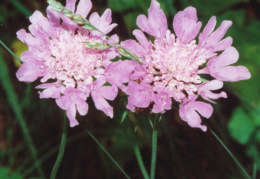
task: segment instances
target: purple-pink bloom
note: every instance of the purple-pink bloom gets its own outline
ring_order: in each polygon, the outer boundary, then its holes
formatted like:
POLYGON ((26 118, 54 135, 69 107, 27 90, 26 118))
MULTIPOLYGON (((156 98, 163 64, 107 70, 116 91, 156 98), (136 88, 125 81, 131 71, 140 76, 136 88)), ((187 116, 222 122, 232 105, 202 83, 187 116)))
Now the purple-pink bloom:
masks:
MULTIPOLYGON (((109 61, 118 55, 117 49, 113 48, 105 50, 86 49, 84 42, 107 43, 111 43, 99 32, 86 30, 76 24, 65 16, 52 10, 52 7, 47 7, 47 19, 41 12, 36 11, 29 18, 31 23, 28 34, 23 28, 17 32, 17 37, 29 47, 29 50, 22 54, 21 59, 23 63, 16 74, 18 79, 25 82, 32 82, 39 78, 43 84, 36 87, 43 90, 40 94, 40 98, 54 98, 58 106, 66 111, 67 117, 69 118, 71 127, 79 124, 76 118, 76 112, 78 111, 80 115, 86 115, 88 110, 88 105, 85 100, 90 96, 92 97, 97 109, 104 111, 108 116, 113 117, 113 109, 106 100, 113 100, 116 96, 118 91, 117 86, 125 81, 118 79, 108 87, 103 85, 109 81, 107 72, 109 72, 113 79, 114 72, 106 68, 113 62, 109 61)), ((101 16, 95 12, 89 16, 89 21, 97 28, 105 34, 109 33, 117 24, 112 24, 111 10, 107 9, 101 16)), ((66 0, 66 8, 79 15, 85 18, 87 17, 92 7, 91 0, 80 0, 77 4, 77 0, 66 0)), ((113 43, 119 40, 117 35, 112 35, 113 43)))
POLYGON ((211 105, 204 102, 196 101, 199 95, 207 101, 214 103, 214 100, 227 97, 226 92, 214 93, 214 90, 219 90, 223 85, 223 81, 236 81, 249 79, 251 76, 247 68, 242 66, 228 66, 238 61, 238 51, 232 46, 232 37, 223 38, 226 32, 233 22, 229 21, 223 21, 220 26, 215 31, 216 21, 216 17, 213 16, 201 32, 202 23, 198 21, 196 9, 193 7, 188 7, 182 11, 178 12, 173 19, 173 26, 174 34, 168 29, 167 20, 159 4, 156 0, 152 0, 151 5, 148 11, 148 17, 141 15, 137 17, 137 24, 141 30, 134 30, 133 33, 137 40, 127 40, 121 43, 123 47, 135 53, 141 60, 143 64, 131 63, 135 70, 130 75, 129 83, 125 91, 129 95, 127 108, 133 111, 137 108, 141 108, 152 107, 152 113, 162 113, 171 108, 172 99, 180 104, 180 108, 179 112, 181 119, 187 122, 191 127, 200 128, 205 132, 207 127, 201 124, 201 116, 208 118, 212 115, 213 109, 211 105), (201 78, 201 73, 212 76, 206 79, 201 78), (155 38, 153 42, 146 37, 147 34, 155 38), (212 80, 206 80, 211 78, 216 78, 212 80), (195 40, 198 36, 198 42, 195 40))

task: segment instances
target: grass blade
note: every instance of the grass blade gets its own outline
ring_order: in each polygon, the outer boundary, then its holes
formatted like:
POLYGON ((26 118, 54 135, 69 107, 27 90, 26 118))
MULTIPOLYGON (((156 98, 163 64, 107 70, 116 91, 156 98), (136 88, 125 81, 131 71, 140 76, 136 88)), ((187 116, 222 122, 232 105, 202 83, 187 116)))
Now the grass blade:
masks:
POLYGON ((127 179, 131 179, 130 178, 121 167, 115 160, 108 152, 102 145, 94 136, 90 131, 86 129, 86 131, 89 135, 98 145, 104 152, 111 160, 118 168, 125 176, 127 179))
POLYGON ((246 178, 251 179, 251 177, 249 175, 240 163, 232 153, 227 147, 221 140, 214 131, 210 129, 211 132, 214 136, 220 143, 232 158, 240 169, 241 169, 242 172, 246 178))
POLYGON ((150 178, 153 179, 155 178, 155 174, 156 162, 157 146, 157 137, 158 133, 156 129, 153 129, 152 138, 152 150, 151 165, 150 178))
POLYGON ((142 173, 145 179, 149 179, 149 176, 143 162, 140 151, 138 146, 136 146, 138 145, 134 146, 134 150, 138 163, 142 173))
POLYGON ((66 114, 64 114, 63 125, 63 130, 60 146, 58 156, 55 163, 51 173, 50 179, 55 179, 56 177, 57 172, 62 160, 64 154, 66 143, 67 137, 67 133, 68 119, 66 118, 66 114))
POLYGON ((19 57, 16 56, 15 53, 12 52, 0 39, 0 43, 9 53, 21 63, 22 63, 22 62, 19 57))

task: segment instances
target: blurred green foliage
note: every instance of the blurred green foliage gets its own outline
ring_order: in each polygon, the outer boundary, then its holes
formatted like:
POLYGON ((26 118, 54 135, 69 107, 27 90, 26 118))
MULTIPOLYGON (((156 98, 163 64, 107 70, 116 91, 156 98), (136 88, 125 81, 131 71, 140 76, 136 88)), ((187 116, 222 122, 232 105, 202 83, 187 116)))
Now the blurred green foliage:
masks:
MULTIPOLYGON (((224 89, 228 94, 228 98, 216 102, 214 114, 209 120, 204 120, 208 127, 215 131, 243 165, 251 174, 255 163, 260 171, 260 82, 260 12, 260 0, 254 0, 168 0, 159 0, 168 20, 168 26, 171 31, 174 14, 188 6, 193 6, 197 8, 199 20, 205 25, 211 16, 217 16, 218 25, 224 20, 230 20, 234 23, 225 35, 233 37, 233 46, 237 48, 240 54, 240 58, 237 64, 248 67, 252 75, 250 80, 233 83, 225 83, 224 89)), ((12 56, 4 48, 0 48, 4 65, 0 65, 0 72, 8 75, 2 77, 0 88, 0 166, 0 178, 19 178, 48 177, 54 164, 57 155, 62 129, 63 111, 58 108, 53 100, 40 100, 37 91, 33 88, 39 83, 27 84, 18 82, 15 76, 17 69, 12 56), (26 143, 26 138, 19 122, 19 116, 24 118, 34 145, 37 151, 37 159, 32 156, 30 146, 26 143), (37 161, 41 165, 44 174, 40 175, 40 167, 36 165, 37 161)), ((150 167, 152 129, 148 119, 148 113, 140 111, 137 115, 126 110, 126 97, 119 94, 118 98, 110 104, 114 105, 115 116, 113 120, 109 119, 94 107, 94 103, 89 98, 90 109, 86 117, 79 117, 80 126, 68 130, 68 140, 63 160, 56 178, 125 178, 115 166, 85 132, 86 128, 90 130, 132 178, 143 178, 134 155, 133 146, 138 145, 140 149, 146 168, 150 167)), ((210 132, 204 133, 197 129, 193 129, 178 118, 178 109, 174 108, 164 114, 163 118, 159 124, 158 151, 156 174, 158 178, 244 178, 230 157, 210 132)), ((0 5, 0 39, 18 55, 25 49, 23 45, 18 44, 15 33, 22 28, 28 29, 29 22, 28 18, 36 9, 44 13, 48 4, 44 1, 24 0, 1 0, 0 5)), ((103 12, 108 6, 113 12, 113 21, 119 25, 114 31, 123 39, 133 38, 132 31, 137 28, 136 19, 139 14, 146 14, 151 0, 93 0, 93 11, 103 12)), ((59 1, 65 4, 65 0, 59 1)))

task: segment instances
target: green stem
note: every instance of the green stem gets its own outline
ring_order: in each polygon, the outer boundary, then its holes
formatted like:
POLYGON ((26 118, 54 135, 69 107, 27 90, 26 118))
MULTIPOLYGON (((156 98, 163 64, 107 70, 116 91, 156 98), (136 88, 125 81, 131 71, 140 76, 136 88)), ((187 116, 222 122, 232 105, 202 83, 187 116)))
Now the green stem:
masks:
POLYGON ((131 179, 130 178, 121 167, 115 160, 108 152, 102 145, 94 136, 90 131, 86 129, 86 131, 89 135, 98 145, 104 152, 111 160, 118 168, 125 176, 127 179, 131 179))
POLYGON ((136 146, 138 145, 134 146, 134 150, 138 163, 142 173, 145 179, 149 179, 149 176, 143 162, 140 151, 138 146, 136 146))
POLYGON ((65 149, 67 137, 67 132, 68 120, 65 116, 67 115, 64 115, 64 117, 63 121, 64 119, 63 123, 64 121, 63 127, 63 131, 60 145, 58 157, 57 158, 51 173, 50 179, 55 179, 56 177, 57 172, 62 160, 65 149))
MULTIPOLYGON (((18 99, 11 81, 9 72, 7 66, 4 61, 1 50, 0 51, 0 80, 6 93, 8 101, 10 105, 13 110, 19 125, 22 130, 23 135, 31 153, 34 160, 37 161, 37 156, 37 151, 33 143, 33 141, 29 133, 29 130, 27 126, 25 118, 23 116, 20 106, 18 102, 18 99)), ((42 169, 39 163, 37 162, 36 163, 36 164, 38 171, 42 178, 44 178, 44 174, 42 169)), ((3 45, 2 41, 0 41, 1 44, 3 45)))
POLYGON ((214 131, 210 129, 211 132, 214 136, 220 143, 232 158, 240 169, 242 170, 242 173, 247 177, 245 178, 251 179, 251 177, 249 175, 240 163, 232 153, 227 147, 221 140, 214 131))
POLYGON ((13 51, 11 50, 0 40, 0 43, 9 53, 21 63, 22 63, 22 62, 19 57, 17 57, 15 53, 11 52, 13 51))
POLYGON ((156 160, 157 148, 157 136, 158 132, 154 127, 152 135, 152 151, 151 164, 150 179, 154 179, 155 177, 156 160))

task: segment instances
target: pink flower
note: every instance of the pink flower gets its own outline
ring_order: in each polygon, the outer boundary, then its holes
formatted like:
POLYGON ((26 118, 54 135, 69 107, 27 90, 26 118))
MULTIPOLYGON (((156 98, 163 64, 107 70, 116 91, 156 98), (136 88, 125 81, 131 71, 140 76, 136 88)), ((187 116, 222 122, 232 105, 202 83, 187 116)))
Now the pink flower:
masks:
POLYGON ((223 38, 227 30, 231 25, 232 21, 223 21, 219 28, 215 30, 216 21, 216 17, 212 17, 201 33, 200 32, 202 24, 197 17, 196 9, 192 7, 188 7, 182 11, 178 12, 173 20, 173 27, 175 34, 168 30, 167 20, 159 4, 156 0, 152 0, 151 5, 148 11, 148 17, 141 15, 137 17, 137 24, 141 30, 134 30, 133 33, 137 40, 127 40, 121 43, 123 47, 135 53, 141 60, 143 64, 133 63, 132 65, 135 69, 130 75, 130 81, 125 91, 129 95, 127 108, 133 111, 137 108, 145 108, 152 105, 152 112, 157 113, 162 113, 171 108, 172 100, 176 101, 180 103, 180 115, 181 119, 187 122, 191 127, 200 128, 205 132, 206 126, 201 125, 201 119, 198 113, 207 118, 211 116, 213 109, 210 105, 204 102, 195 101, 200 94, 206 100, 210 102, 221 97, 226 98, 226 92, 214 93, 211 91, 220 89, 223 85, 223 81, 236 81, 250 79, 250 72, 244 67, 227 66, 234 63, 238 60, 238 54, 235 48, 231 47, 232 41, 232 37, 223 38), (210 75, 215 80, 209 81, 201 78, 201 73, 210 75), (144 33, 153 36, 155 40, 151 42, 144 33), (198 44, 195 40, 198 35, 198 44), (222 52, 219 56, 216 52, 222 52), (203 64, 206 68, 202 69, 203 64))
MULTIPOLYGON (((116 49, 100 50, 89 49, 85 48, 84 42, 109 43, 103 35, 96 31, 90 31, 82 28, 63 15, 53 11, 51 7, 47 7, 47 19, 40 11, 35 11, 31 17, 29 18, 32 24, 29 26, 30 34, 23 29, 17 31, 17 37, 29 47, 29 50, 23 53, 21 57, 23 63, 16 74, 18 79, 25 82, 32 82, 39 78, 43 84, 36 87, 44 90, 40 94, 40 98, 55 98, 58 106, 65 110, 70 122, 71 127, 78 125, 76 118, 76 110, 81 115, 86 115, 88 110, 88 105, 85 100, 91 95, 96 106, 100 110, 104 111, 108 116, 113 117, 113 109, 106 100, 113 100, 116 96, 118 91, 116 86, 124 82, 126 80, 113 80, 118 83, 111 83, 113 86, 103 86, 107 81, 108 72, 112 75, 111 79, 113 79, 114 72, 106 68, 113 62, 109 61, 118 55, 116 49)), ((107 8, 101 17, 95 12, 90 15, 89 20, 93 25, 106 34, 110 32, 117 24, 112 24, 111 10, 107 8)), ((67 0, 66 8, 86 18, 92 8, 92 4, 90 0, 80 0, 76 7, 76 0, 67 0)), ((118 41, 117 35, 113 35, 113 41, 118 41)))

